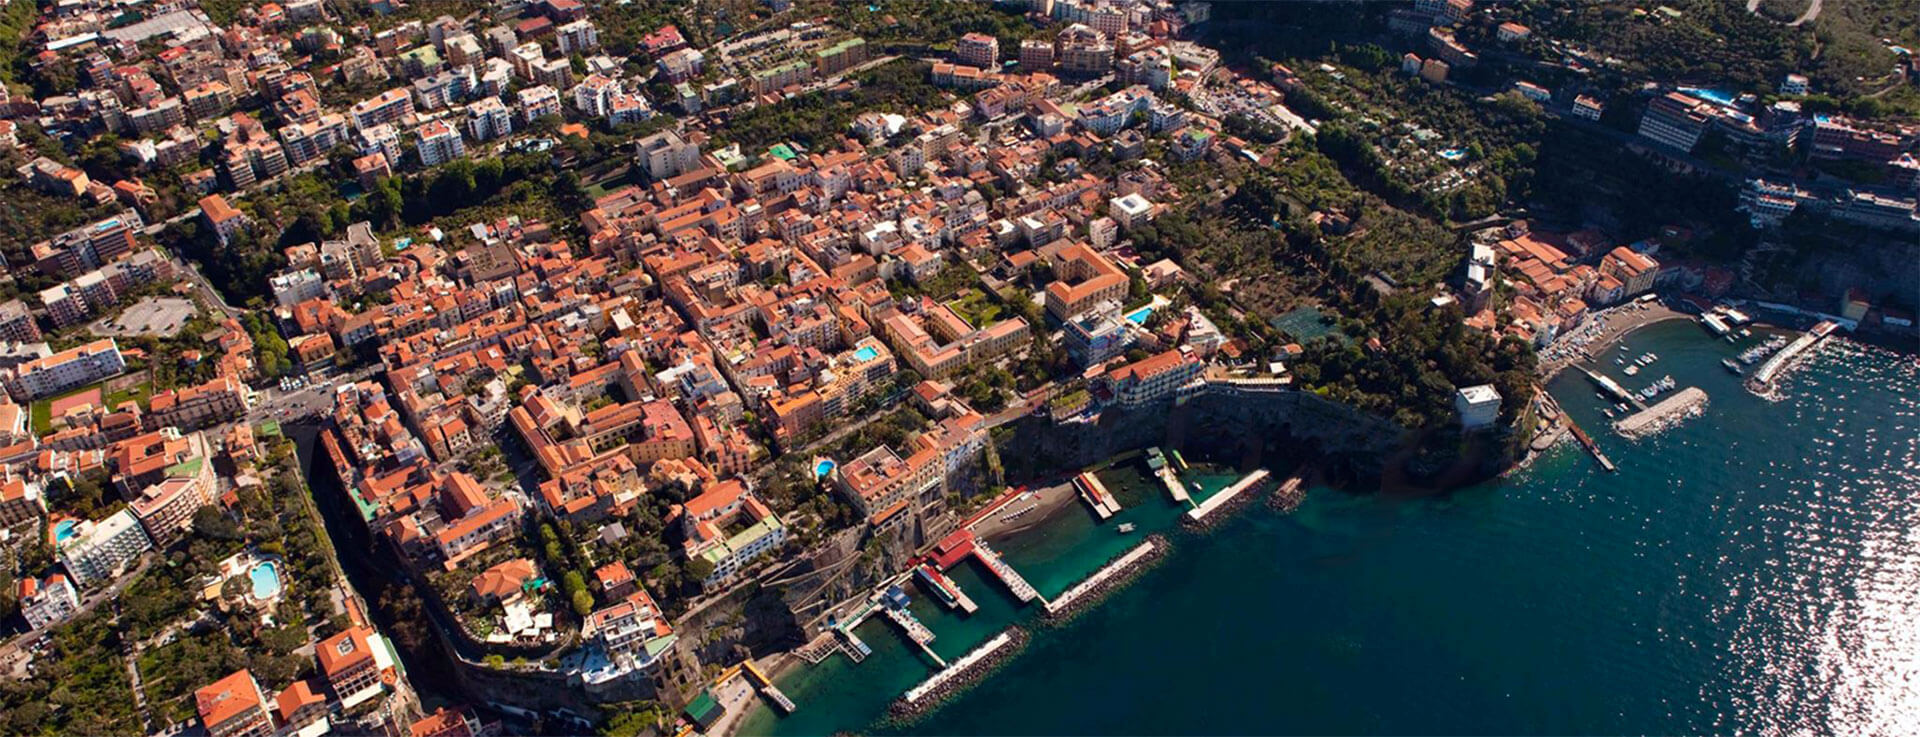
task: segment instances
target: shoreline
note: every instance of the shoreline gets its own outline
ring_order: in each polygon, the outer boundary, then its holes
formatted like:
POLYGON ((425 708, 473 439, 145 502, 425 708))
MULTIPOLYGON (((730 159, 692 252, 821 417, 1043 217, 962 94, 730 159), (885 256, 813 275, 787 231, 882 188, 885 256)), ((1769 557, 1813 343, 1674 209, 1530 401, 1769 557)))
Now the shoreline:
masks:
POLYGON ((1632 333, 1645 327, 1691 317, 1658 302, 1653 302, 1650 307, 1626 306, 1614 309, 1623 311, 1610 313, 1598 318, 1598 323, 1591 322, 1548 346, 1542 353, 1558 353, 1549 357, 1544 355, 1540 367, 1540 382, 1542 387, 1556 379, 1561 372, 1581 362, 1593 360, 1596 355, 1612 348, 1632 333))

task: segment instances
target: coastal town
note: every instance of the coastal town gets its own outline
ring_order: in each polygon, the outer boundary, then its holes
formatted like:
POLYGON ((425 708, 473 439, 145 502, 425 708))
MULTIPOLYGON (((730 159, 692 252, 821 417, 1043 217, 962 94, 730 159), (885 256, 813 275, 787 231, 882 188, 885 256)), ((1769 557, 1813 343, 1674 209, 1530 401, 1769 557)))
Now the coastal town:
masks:
MULTIPOLYGON (((1444 0, 1338 6, 1155 0, 586 2, 12 0, 0 7, 0 151, 8 160, 0 310, 0 733, 288 735, 733 734, 753 716, 806 710, 780 684, 831 657, 858 663, 874 651, 855 629, 877 617, 932 665, 893 716, 920 716, 1024 647, 1031 627, 1061 625, 1259 496, 1285 514, 1314 482, 1442 488, 1496 476, 1571 435, 1609 461, 1542 387, 1566 369, 1592 376, 1619 434, 1637 438, 1703 405, 1701 390, 1652 380, 1654 356, 1614 355, 1619 339, 1656 320, 1691 319, 1746 353, 1724 364, 1759 392, 1835 330, 1899 346, 1913 343, 1920 227, 1920 56, 1889 39, 1864 104, 1806 68, 1763 80, 1676 78, 1554 29, 1564 24, 1529 6, 1444 0), (1006 543, 1065 515, 1105 530, 1102 565, 1064 585, 1028 581, 1006 543), (989 595, 1034 616, 942 657, 918 610, 972 614, 989 595), (1337 44, 1306 32, 1335 15, 1371 29, 1332 28, 1337 44), (956 565, 994 581, 994 590, 955 584, 956 565)), ((1679 2, 1608 19, 1662 30, 1702 22, 1679 2)), ((1758 13, 1728 21, 1794 32, 1758 13)))

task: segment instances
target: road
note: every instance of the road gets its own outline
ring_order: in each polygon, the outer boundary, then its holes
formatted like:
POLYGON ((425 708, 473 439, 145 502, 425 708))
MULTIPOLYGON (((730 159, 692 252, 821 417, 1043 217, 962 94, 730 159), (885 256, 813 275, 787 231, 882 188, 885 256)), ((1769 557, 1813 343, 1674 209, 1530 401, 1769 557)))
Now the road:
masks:
MULTIPOLYGON (((96 608, 104 602, 116 601, 123 590, 141 577, 150 565, 153 556, 148 556, 143 558, 137 567, 129 574, 119 577, 112 585, 85 598, 78 612, 67 621, 80 617, 96 608)), ((4 644, 0 644, 0 664, 9 663, 21 649, 49 631, 51 627, 31 629, 4 644)), ((5 672, 11 669, 0 667, 0 672, 5 672)))

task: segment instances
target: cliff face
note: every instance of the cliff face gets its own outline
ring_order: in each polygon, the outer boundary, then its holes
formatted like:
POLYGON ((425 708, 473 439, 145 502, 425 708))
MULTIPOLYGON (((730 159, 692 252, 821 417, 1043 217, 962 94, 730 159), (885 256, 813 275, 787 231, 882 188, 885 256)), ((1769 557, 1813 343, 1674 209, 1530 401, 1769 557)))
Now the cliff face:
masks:
POLYGON ((1214 392, 1196 396, 1180 406, 1165 405, 1130 411, 1106 409, 1096 422, 1056 424, 1045 418, 1026 418, 996 434, 996 443, 1009 480, 1044 477, 1098 462, 1117 453, 1156 445, 1191 452, 1204 450, 1218 457, 1235 458, 1256 464, 1272 464, 1281 460, 1312 461, 1342 477, 1362 480, 1379 479, 1389 458, 1399 453, 1412 438, 1405 429, 1389 421, 1304 392, 1214 392))

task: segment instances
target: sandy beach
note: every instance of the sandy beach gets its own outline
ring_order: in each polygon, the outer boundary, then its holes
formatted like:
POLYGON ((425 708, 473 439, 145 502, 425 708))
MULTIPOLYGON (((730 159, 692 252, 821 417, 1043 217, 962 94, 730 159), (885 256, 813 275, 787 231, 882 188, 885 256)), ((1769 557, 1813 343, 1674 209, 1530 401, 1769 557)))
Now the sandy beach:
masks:
POLYGON ((1044 523, 1076 505, 1078 501, 1077 493, 1070 480, 1051 486, 1031 488, 1021 497, 1007 504, 973 526, 973 530, 978 536, 991 542, 1006 538, 1044 523))
POLYGON ((1577 362, 1588 360, 1597 352, 1607 349, 1629 333, 1643 327, 1668 320, 1685 319, 1690 317, 1657 302, 1633 302, 1599 312, 1572 331, 1563 335, 1540 352, 1540 370, 1543 381, 1550 381, 1561 371, 1577 362))

